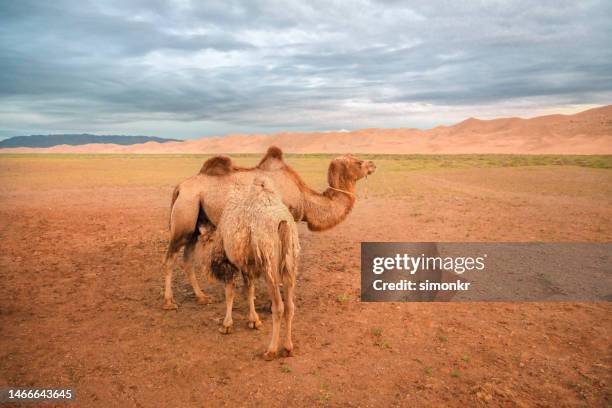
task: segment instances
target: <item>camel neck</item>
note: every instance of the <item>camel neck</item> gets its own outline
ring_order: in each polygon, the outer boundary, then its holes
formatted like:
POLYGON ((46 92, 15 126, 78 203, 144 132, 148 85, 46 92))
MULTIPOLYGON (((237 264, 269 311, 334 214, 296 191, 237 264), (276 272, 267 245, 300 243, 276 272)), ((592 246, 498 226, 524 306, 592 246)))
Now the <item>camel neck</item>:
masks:
POLYGON ((313 191, 304 192, 304 215, 310 230, 317 231, 321 231, 329 229, 337 225, 345 219, 352 209, 355 203, 354 186, 343 186, 344 188, 331 186, 321 194, 313 191))

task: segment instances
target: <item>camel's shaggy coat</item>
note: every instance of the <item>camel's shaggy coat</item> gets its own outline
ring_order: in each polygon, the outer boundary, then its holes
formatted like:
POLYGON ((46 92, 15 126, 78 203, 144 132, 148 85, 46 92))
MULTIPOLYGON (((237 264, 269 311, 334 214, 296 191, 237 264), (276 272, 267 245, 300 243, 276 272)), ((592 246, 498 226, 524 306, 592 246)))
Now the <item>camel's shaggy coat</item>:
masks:
MULTIPOLYGON (((264 356, 269 360, 277 355, 280 335, 281 318, 285 315, 286 333, 284 348, 287 354, 291 355, 293 349, 291 330, 294 307, 293 295, 297 270, 299 250, 298 232, 293 217, 283 202, 269 179, 256 178, 246 194, 237 189, 231 192, 217 228, 210 237, 211 245, 206 246, 210 252, 203 259, 204 269, 225 282, 226 304, 226 314, 221 332, 226 334, 230 332, 233 324, 232 309, 234 294, 234 277, 241 271, 246 282, 249 307, 249 327, 257 328, 262 325, 254 306, 254 280, 260 276, 264 276, 272 303, 272 339, 264 356), (284 290, 284 303, 280 292, 281 282, 284 290)), ((198 245, 198 251, 202 249, 202 245, 198 245)))

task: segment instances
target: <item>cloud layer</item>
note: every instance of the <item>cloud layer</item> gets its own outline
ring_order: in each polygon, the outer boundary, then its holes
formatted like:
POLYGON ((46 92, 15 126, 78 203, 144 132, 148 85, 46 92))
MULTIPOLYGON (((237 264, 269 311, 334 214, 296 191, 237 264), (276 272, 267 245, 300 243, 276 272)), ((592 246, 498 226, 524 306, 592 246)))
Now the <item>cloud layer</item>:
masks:
POLYGON ((0 2, 0 137, 33 132, 116 132, 188 137, 237 132, 270 132, 280 130, 316 130, 369 127, 429 127, 462 119, 466 116, 536 115, 555 111, 570 112, 594 105, 612 103, 612 3, 605 1, 499 1, 485 2, 421 1, 412 2, 390 1, 239 1, 59 1, 0 2))

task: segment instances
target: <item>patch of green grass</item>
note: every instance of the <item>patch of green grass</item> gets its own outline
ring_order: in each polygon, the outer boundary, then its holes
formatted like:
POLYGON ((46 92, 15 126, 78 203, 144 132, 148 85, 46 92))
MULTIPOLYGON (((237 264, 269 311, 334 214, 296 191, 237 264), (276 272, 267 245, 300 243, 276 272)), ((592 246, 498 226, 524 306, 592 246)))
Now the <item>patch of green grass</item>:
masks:
POLYGON ((337 301, 342 304, 345 303, 349 300, 349 296, 345 293, 344 293, 337 296, 337 301))
POLYGON ((385 339, 382 338, 383 333, 383 329, 379 327, 376 327, 371 329, 371 333, 375 338, 374 345, 375 345, 384 349, 390 349, 391 347, 389 340, 385 339))
POLYGON ((470 357, 467 355, 463 355, 462 357, 462 361, 466 362, 467 363, 471 362, 470 361, 470 357))
MULTIPOLYGON (((8 189, 25 185, 32 189, 122 187, 161 187, 169 189, 185 179, 198 173, 202 163, 212 155, 184 154, 0 154, 0 184, 8 189)), ((602 169, 612 169, 612 155, 578 156, 536 155, 359 155, 359 157, 375 161, 378 170, 367 180, 361 181, 358 186, 358 196, 398 196, 413 195, 419 191, 418 182, 419 173, 443 170, 503 167, 524 167, 543 166, 550 167, 575 166, 602 169)), ((327 154, 285 154, 286 160, 302 177, 307 184, 319 192, 327 186, 327 170, 330 160, 337 155, 327 154)), ((232 159, 240 166, 255 166, 262 154, 231 154, 232 159)))
POLYGON ((425 367, 424 370, 424 374, 427 376, 431 376, 433 372, 432 368, 430 367, 425 367))
POLYGON ((371 331, 372 334, 377 337, 381 337, 383 332, 383 329, 379 327, 375 327, 377 328, 372 328, 371 331))
POLYGON ((445 335, 439 335, 438 338, 440 342, 444 343, 448 342, 448 337, 445 335))
MULTIPOLYGON (((415 170, 424 169, 443 168, 504 167, 545 166, 575 166, 597 168, 612 168, 612 155, 524 155, 502 154, 475 154, 441 155, 414 154, 410 155, 394 155, 360 154, 358 157, 387 164, 391 170, 415 170)), ((321 155, 316 157, 332 159, 335 155, 321 155)))
POLYGON ((323 401, 325 402, 330 400, 332 396, 330 389, 331 389, 330 385, 326 383, 322 383, 320 387, 319 394, 319 400, 323 401))
POLYGON ((281 372, 286 373, 291 373, 292 371, 292 370, 289 366, 285 365, 282 365, 281 368, 281 372))
POLYGON ((581 376, 585 383, 591 386, 592 384, 593 386, 593 381, 590 377, 586 375, 582 372, 580 370, 576 370, 580 376, 581 376))
POLYGON ((450 374, 451 377, 455 378, 459 378, 461 375, 461 373, 457 370, 452 370, 450 374))

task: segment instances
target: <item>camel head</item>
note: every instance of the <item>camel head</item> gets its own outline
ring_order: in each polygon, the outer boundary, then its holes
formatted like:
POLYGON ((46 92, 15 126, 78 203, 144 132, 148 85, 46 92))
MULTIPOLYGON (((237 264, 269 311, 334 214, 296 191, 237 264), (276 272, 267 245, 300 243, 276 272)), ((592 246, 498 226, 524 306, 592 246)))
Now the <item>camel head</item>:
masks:
POLYGON ((366 160, 361 160, 352 155, 345 155, 333 159, 329 166, 328 175, 328 182, 331 187, 338 188, 348 188, 354 186, 355 182, 371 174, 376 170, 376 166, 372 161, 366 160))

